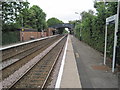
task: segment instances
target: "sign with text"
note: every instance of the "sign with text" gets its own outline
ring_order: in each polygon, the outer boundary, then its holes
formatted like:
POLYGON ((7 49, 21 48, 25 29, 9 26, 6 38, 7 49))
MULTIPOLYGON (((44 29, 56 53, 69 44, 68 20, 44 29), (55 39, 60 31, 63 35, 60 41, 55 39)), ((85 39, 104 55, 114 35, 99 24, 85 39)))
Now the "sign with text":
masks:
POLYGON ((106 23, 107 25, 112 22, 116 23, 114 22, 116 19, 117 14, 114 15, 107 18, 106 19, 106 23))

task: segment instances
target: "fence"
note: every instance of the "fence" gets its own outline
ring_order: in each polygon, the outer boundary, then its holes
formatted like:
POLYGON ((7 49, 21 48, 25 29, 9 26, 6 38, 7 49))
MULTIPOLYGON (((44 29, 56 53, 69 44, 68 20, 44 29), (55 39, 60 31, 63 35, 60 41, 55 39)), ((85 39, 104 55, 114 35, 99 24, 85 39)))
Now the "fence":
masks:
POLYGON ((2 45, 4 45, 14 43, 20 42, 20 32, 18 31, 12 31, 8 32, 2 32, 2 45))

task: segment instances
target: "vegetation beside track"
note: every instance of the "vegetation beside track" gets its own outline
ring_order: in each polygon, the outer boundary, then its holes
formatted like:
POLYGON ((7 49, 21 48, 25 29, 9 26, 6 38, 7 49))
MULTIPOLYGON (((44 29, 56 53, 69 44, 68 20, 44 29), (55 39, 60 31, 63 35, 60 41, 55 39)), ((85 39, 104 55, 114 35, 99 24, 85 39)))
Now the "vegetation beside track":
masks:
MULTIPOLYGON (((85 11, 80 14, 82 19, 77 21, 71 21, 69 22, 75 24, 75 28, 74 33, 76 37, 80 39, 80 29, 81 31, 81 37, 82 41, 86 42, 88 44, 94 48, 98 50, 103 53, 104 53, 104 48, 105 34, 105 30, 106 18, 116 14, 117 12, 117 2, 105 2, 107 3, 101 2, 96 2, 95 1, 94 6, 96 10, 96 13, 95 13, 91 10, 90 10, 87 12, 85 11)), ((107 56, 111 58, 112 60, 113 54, 113 49, 114 37, 115 25, 113 24, 109 24, 108 27, 108 32, 107 37, 108 35, 107 44, 107 56)), ((117 63, 119 63, 120 65, 120 27, 119 30, 118 35, 117 56, 117 63)), ((120 18, 119 20, 119 28, 120 26, 120 18)))
MULTIPOLYGON (((20 2, 16 0, 14 0, 14 2, 9 1, 5 2, 0 2, 0 4, 2 7, 2 15, 1 13, 2 17, 2 45, 4 45, 18 42, 21 40, 17 37, 19 37, 19 35, 16 35, 16 32, 20 30, 22 30, 22 28, 27 28, 31 29, 36 30, 39 32, 45 31, 45 29, 47 29, 51 22, 53 25, 52 21, 53 23, 53 18, 50 18, 47 22, 46 19, 46 14, 39 6, 35 5, 34 5, 30 7, 30 3, 28 2, 20 2)), ((62 21, 56 18, 54 18, 54 24, 63 23, 62 21)), ((58 29, 58 33, 62 33, 64 29, 60 29, 59 31, 58 29)))

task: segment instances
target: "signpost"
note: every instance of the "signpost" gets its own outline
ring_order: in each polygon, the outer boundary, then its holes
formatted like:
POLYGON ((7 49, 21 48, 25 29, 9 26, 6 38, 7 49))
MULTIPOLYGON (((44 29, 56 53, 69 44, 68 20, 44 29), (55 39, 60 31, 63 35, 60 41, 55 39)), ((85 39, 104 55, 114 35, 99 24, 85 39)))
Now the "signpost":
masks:
POLYGON ((116 16, 115 27, 114 40, 114 44, 113 53, 113 57, 112 68, 112 72, 114 72, 115 64, 115 60, 116 52, 117 40, 117 35, 118 29, 119 17, 119 11, 120 5, 120 1, 118 0, 117 15, 116 16))
POLYGON ((117 20, 116 19, 117 14, 114 15, 107 18, 106 19, 106 26, 105 30, 106 28, 105 33, 105 43, 104 56, 104 65, 106 65, 106 55, 107 43, 107 25, 109 25, 112 21, 113 23, 117 20))
POLYGON ((114 42, 113 55, 112 68, 112 72, 114 72, 115 64, 116 48, 117 44, 117 36, 118 28, 119 14, 119 10, 120 4, 119 0, 118 1, 118 3, 117 14, 114 15, 110 17, 106 18, 106 24, 105 37, 105 43, 104 56, 104 65, 106 65, 106 54, 107 40, 107 25, 112 24, 110 23, 115 23, 115 29, 114 38, 114 42))
POLYGON ((115 21, 117 14, 114 15, 107 18, 106 19, 106 23, 108 26, 111 22, 115 23, 115 21))

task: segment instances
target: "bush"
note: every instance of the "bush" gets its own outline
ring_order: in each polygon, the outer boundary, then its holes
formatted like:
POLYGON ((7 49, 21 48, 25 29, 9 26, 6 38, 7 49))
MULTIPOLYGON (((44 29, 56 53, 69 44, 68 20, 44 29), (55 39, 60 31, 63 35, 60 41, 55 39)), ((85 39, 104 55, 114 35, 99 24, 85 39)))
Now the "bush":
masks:
POLYGON ((19 31, 12 31, 8 32, 2 32, 2 45, 5 45, 19 42, 20 40, 20 35, 19 31))

